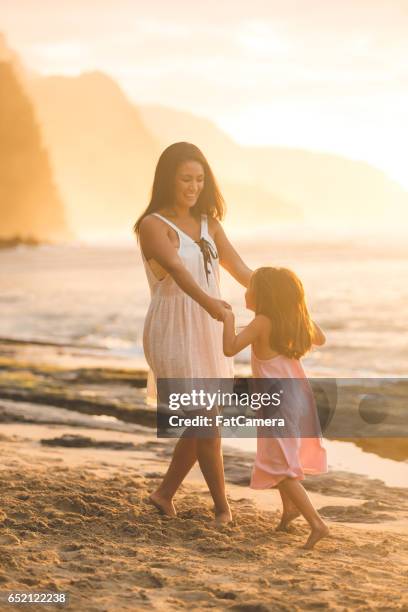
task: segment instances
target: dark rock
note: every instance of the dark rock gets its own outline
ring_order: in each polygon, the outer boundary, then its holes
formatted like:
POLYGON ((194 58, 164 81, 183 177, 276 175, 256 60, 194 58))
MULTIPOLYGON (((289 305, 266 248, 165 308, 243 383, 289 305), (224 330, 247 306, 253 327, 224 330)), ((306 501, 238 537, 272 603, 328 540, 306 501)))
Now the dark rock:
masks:
POLYGON ((63 436, 50 439, 41 439, 41 444, 49 446, 60 446, 76 448, 85 448, 89 447, 96 448, 100 448, 118 450, 136 450, 136 445, 131 442, 124 442, 108 440, 98 441, 92 438, 86 436, 71 434, 64 434, 63 436))

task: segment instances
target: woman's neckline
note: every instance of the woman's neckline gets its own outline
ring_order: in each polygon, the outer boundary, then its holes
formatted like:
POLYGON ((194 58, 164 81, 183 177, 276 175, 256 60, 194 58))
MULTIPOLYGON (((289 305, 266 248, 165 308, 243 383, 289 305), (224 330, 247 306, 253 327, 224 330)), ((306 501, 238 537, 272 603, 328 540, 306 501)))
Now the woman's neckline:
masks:
MULTIPOLYGON (((184 231, 175 223, 170 219, 164 215, 160 213, 154 212, 156 213, 151 213, 162 218, 169 222, 176 227, 177 231, 178 231, 183 234, 188 238, 194 243, 197 244, 198 241, 193 238, 187 233, 184 231)), ((200 237, 201 239, 202 227, 202 219, 200 219, 200 237)))

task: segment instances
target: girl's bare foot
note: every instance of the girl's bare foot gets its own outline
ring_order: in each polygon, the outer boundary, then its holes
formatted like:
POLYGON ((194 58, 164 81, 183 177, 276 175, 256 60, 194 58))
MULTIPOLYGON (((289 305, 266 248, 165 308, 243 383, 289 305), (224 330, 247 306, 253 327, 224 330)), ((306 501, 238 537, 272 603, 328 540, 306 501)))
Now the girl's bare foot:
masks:
POLYGON ((229 523, 233 521, 231 511, 229 508, 225 510, 220 512, 216 512, 215 515, 215 519, 216 525, 224 525, 229 523))
POLYGON ((302 548, 309 550, 314 548, 315 544, 323 538, 329 535, 329 530, 328 526, 324 523, 312 528, 311 532, 307 541, 302 548))
POLYGON ((275 529, 275 531, 285 531, 289 530, 287 529, 290 523, 295 519, 301 515, 301 514, 298 510, 294 510, 290 512, 284 512, 281 517, 280 521, 278 525, 275 529))
POLYGON ((176 517, 177 515, 173 502, 170 500, 161 496, 156 491, 149 496, 148 501, 154 505, 160 512, 169 517, 176 517))

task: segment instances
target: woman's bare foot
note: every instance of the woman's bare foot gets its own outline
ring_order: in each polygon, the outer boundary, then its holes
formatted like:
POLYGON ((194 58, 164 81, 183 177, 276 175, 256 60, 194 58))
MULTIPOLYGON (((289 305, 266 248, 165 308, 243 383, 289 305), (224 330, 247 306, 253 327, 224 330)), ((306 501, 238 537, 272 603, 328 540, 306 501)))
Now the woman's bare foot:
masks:
POLYGON ((156 491, 149 496, 148 501, 154 505, 160 512, 169 517, 176 517, 177 515, 173 502, 170 500, 161 496, 156 491))
POLYGON ((278 525, 275 529, 275 531, 285 531, 289 530, 287 529, 290 523, 295 519, 301 515, 301 514, 298 510, 294 510, 290 512, 284 512, 281 517, 280 521, 278 525))
POLYGON ((314 548, 315 544, 323 538, 329 535, 329 530, 328 526, 323 522, 322 524, 312 528, 312 530, 306 543, 302 548, 309 550, 314 548))
POLYGON ((233 520, 230 508, 220 512, 215 512, 215 519, 216 525, 225 525, 229 523, 233 520))

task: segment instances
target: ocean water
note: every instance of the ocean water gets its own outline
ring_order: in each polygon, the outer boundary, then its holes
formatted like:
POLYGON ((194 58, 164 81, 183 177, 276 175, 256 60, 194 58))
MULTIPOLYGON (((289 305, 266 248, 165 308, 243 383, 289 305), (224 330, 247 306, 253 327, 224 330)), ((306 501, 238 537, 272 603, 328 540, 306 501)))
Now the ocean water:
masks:
MULTIPOLYGON (((253 268, 263 265, 277 265, 293 268, 303 281, 312 315, 327 333, 327 345, 304 358, 305 369, 310 376, 345 377, 408 377, 408 246, 402 239, 374 236, 338 237, 318 235, 311 231, 288 236, 277 229, 260 232, 256 237, 237 237, 234 243, 244 260, 253 268)), ((45 341, 75 347, 79 347, 90 356, 104 356, 104 363, 119 362, 128 367, 147 367, 143 356, 142 339, 143 321, 149 302, 149 292, 139 251, 135 242, 121 245, 91 245, 81 244, 61 246, 22 247, 0 251, 0 337, 31 341, 45 341)), ((398 462, 363 451, 351 442, 326 440, 330 468, 355 472, 382 479, 390 486, 408 486, 408 462, 398 462)), ((238 325, 245 325, 252 316, 244 307, 244 290, 227 273, 222 273, 222 295, 234 308, 238 325)), ((227 446, 255 451, 256 439, 230 439, 224 441, 227 446)), ((235 358, 236 372, 249 373, 249 351, 245 350, 235 358)))
MULTIPOLYGON (((272 230, 255 237, 237 237, 233 243, 250 267, 273 265, 289 267, 296 271, 304 283, 310 310, 327 334, 327 345, 307 356, 304 361, 307 372, 314 376, 345 377, 408 376, 408 245, 402 240, 389 237, 318 237, 307 231, 295 238, 272 230)), ((113 246, 77 244, 61 246, 22 247, 0 251, 0 337, 17 339, 46 341, 83 347, 96 352, 121 358, 133 366, 145 366, 142 345, 143 320, 149 304, 149 292, 137 243, 113 246)), ((238 325, 245 325, 252 316, 244 307, 244 289, 227 274, 222 272, 222 295, 234 308, 238 325)), ((244 350, 235 360, 237 372, 249 372, 249 350, 244 350)))

